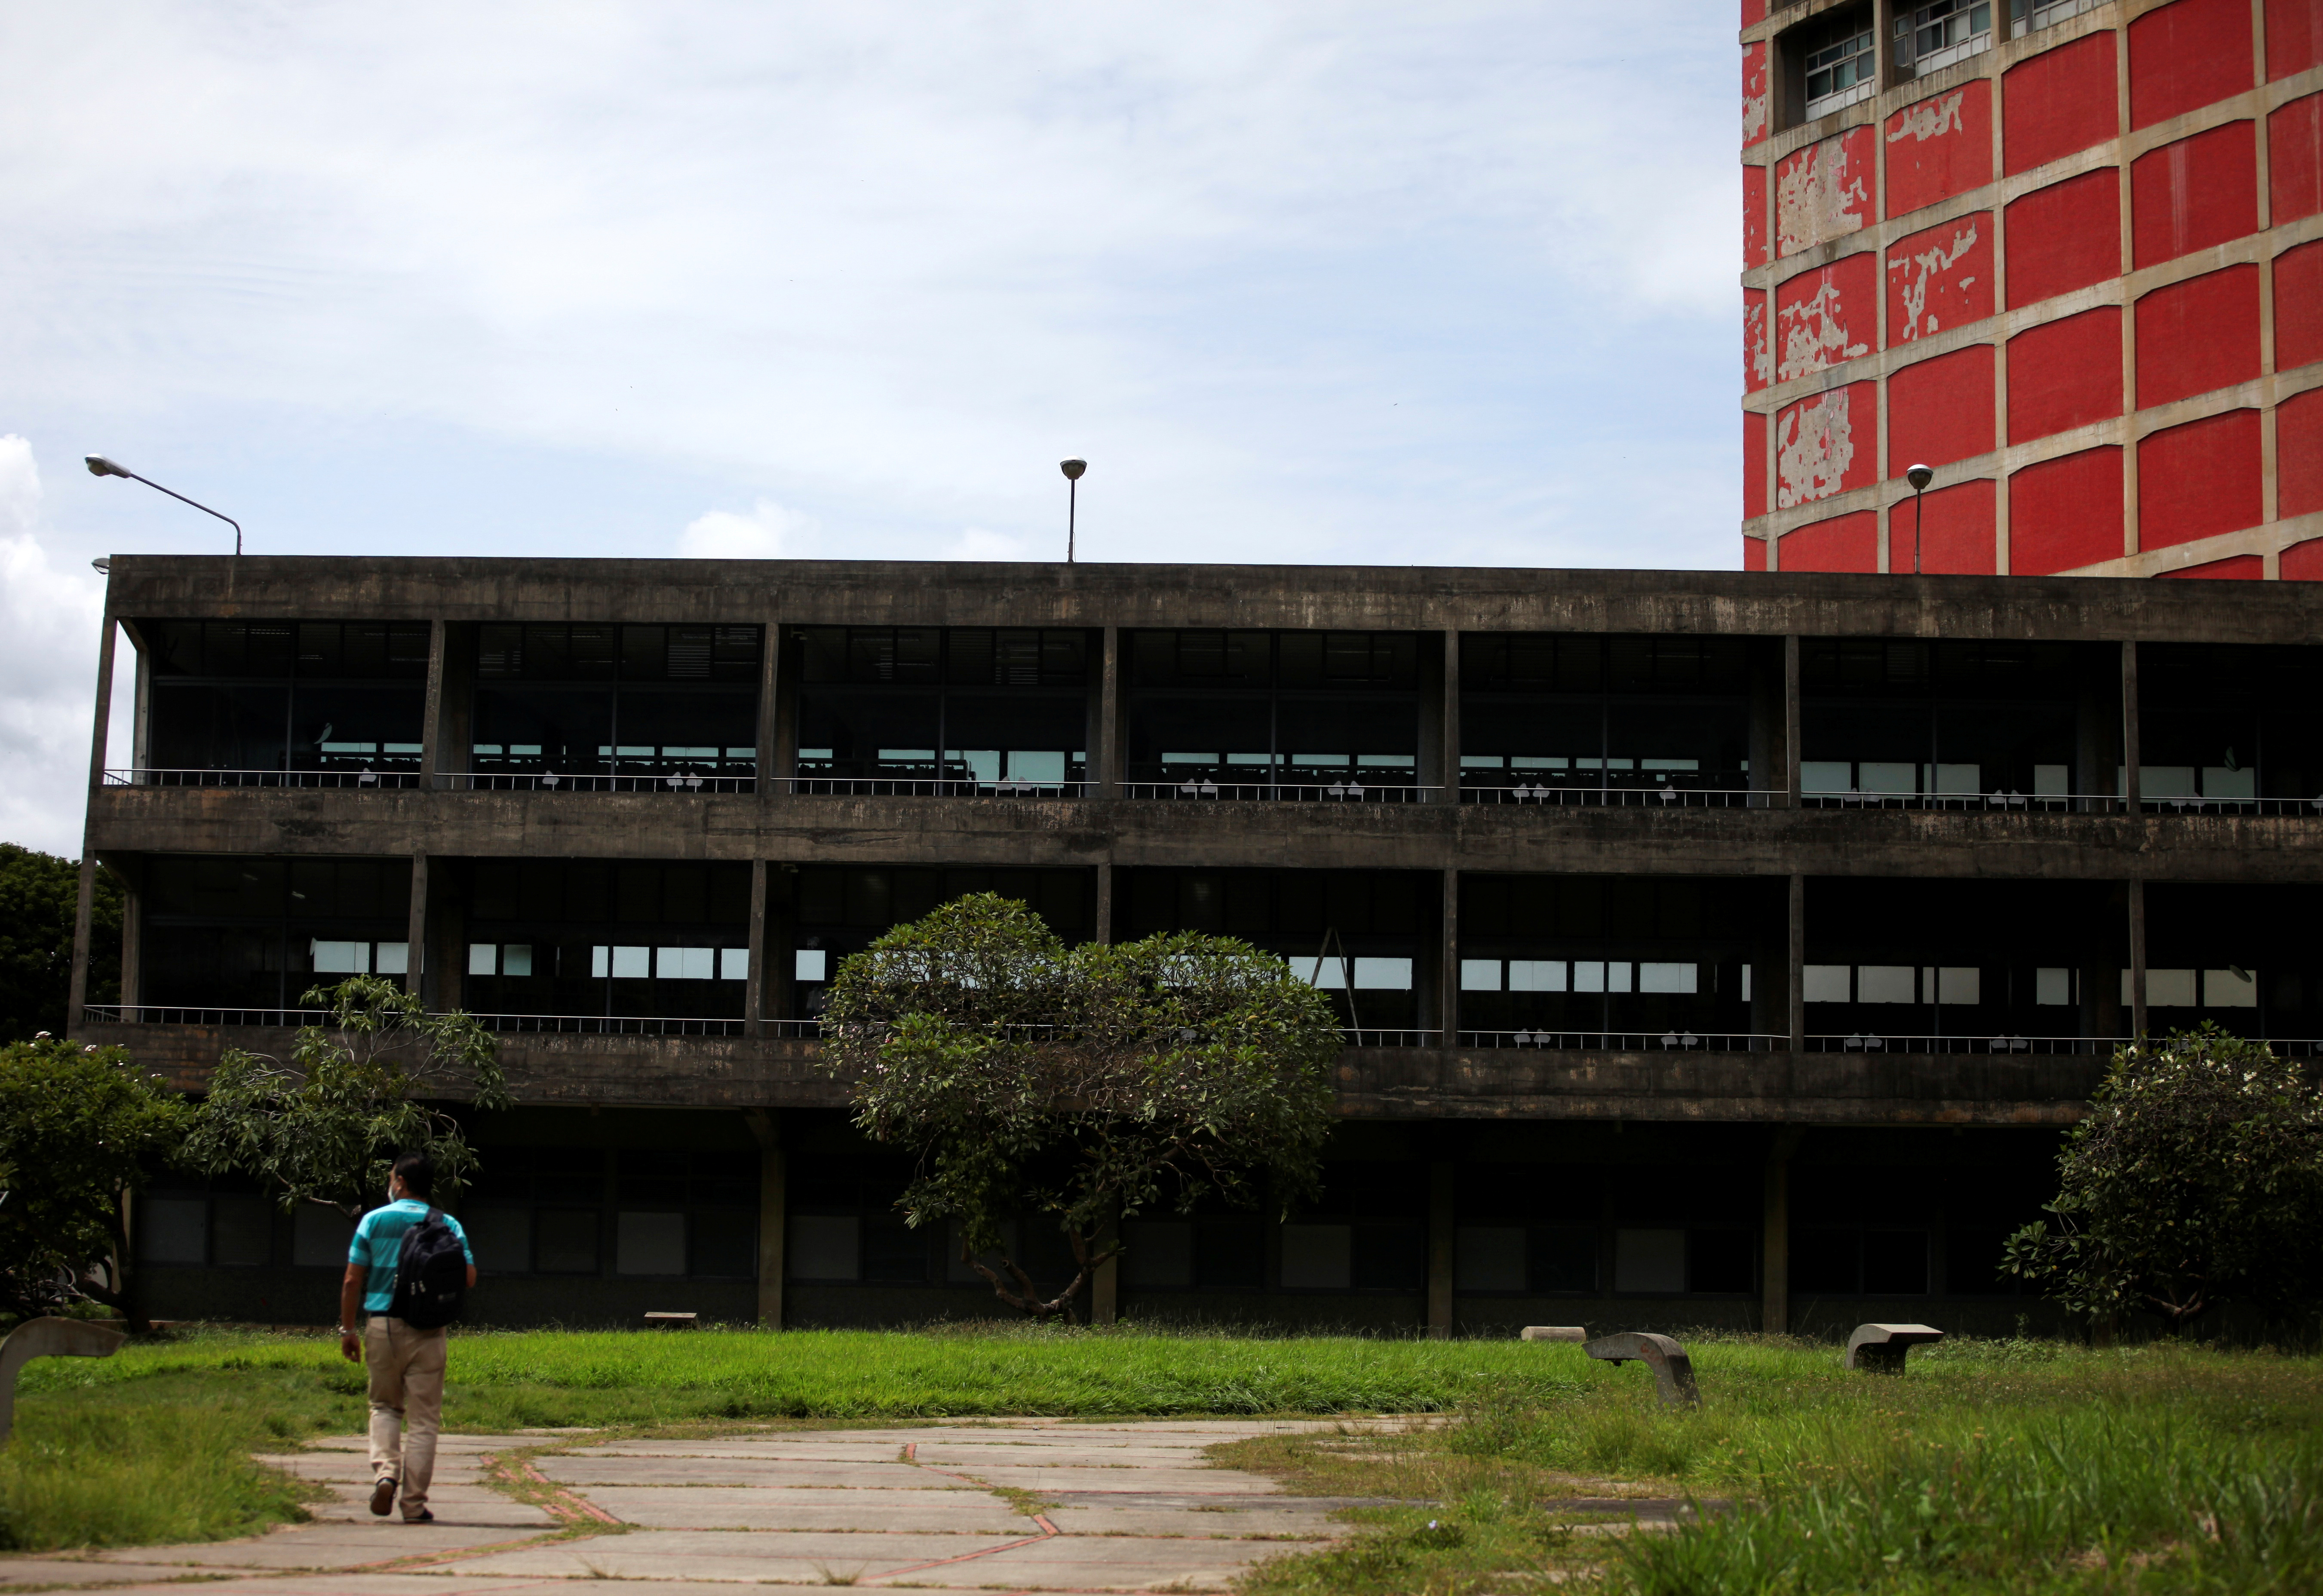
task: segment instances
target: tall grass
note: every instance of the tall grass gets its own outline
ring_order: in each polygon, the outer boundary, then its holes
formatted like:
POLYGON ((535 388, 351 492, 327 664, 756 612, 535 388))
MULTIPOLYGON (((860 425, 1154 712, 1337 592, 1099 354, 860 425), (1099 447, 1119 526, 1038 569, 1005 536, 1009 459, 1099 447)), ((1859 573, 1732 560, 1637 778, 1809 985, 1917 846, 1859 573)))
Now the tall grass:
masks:
MULTIPOLYGON (((1039 1414, 1079 1416, 1449 1411, 1491 1383, 1546 1402, 1563 1388, 1523 1344, 1436 1342, 1348 1337, 1260 1338, 1203 1335, 1012 1331, 928 1335, 886 1332, 699 1330, 675 1333, 591 1332, 457 1333, 451 1345, 445 1422, 460 1426, 664 1421, 686 1417, 922 1417, 1039 1414)), ((24 1390, 97 1389, 174 1377, 228 1381, 236 1374, 299 1374, 351 1395, 361 1393, 361 1371, 338 1361, 335 1343, 317 1335, 199 1335, 179 1342, 130 1347, 103 1363, 31 1365, 24 1390)))
POLYGON ((37 1550, 218 1539, 299 1517, 306 1490, 283 1473, 254 1464, 250 1452, 268 1437, 263 1417, 236 1406, 157 1406, 87 1408, 38 1402, 21 1408, 14 1435, 0 1453, 0 1548, 37 1550))

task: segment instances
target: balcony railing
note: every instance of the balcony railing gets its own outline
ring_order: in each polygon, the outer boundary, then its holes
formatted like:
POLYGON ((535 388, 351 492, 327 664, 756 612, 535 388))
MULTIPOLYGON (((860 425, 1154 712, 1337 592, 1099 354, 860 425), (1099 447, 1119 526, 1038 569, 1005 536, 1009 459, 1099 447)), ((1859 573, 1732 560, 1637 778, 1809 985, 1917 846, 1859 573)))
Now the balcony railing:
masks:
POLYGON ((1382 784, 1353 780, 1301 783, 1285 781, 1218 782, 1204 776, 1180 779, 1125 781, 1122 785, 1124 798, 1168 801, 1341 803, 1427 803, 1442 787, 1404 784, 1382 784))
POLYGON ((748 1022, 740 1018, 478 1014, 472 1016, 486 1029, 499 1034, 566 1034, 583 1035, 739 1037, 748 1034, 748 1022))
POLYGON ((673 772, 645 774, 570 774, 552 772, 464 772, 449 774, 440 778, 452 788, 462 790, 508 792, 721 793, 751 793, 758 788, 755 775, 725 775, 673 772))
POLYGON ((321 1023, 331 1018, 327 1011, 289 1009, 133 1004, 85 1004, 82 1011, 84 1023, 122 1024, 172 1024, 224 1027, 294 1028, 321 1023))
POLYGON ((198 788, 317 788, 409 789, 421 785, 421 775, 416 768, 381 769, 361 767, 348 769, 287 770, 164 769, 148 768, 106 769, 102 776, 106 786, 194 787, 198 788))
POLYGON ((785 777, 787 791, 797 795, 868 797, 1025 798, 1085 798, 1094 791, 1095 782, 1003 778, 987 781, 974 778, 890 777, 811 775, 785 777))
POLYGON ((2109 1055, 2120 1043, 2118 1039, 2105 1038, 2032 1036, 2005 1033, 1997 1035, 1892 1035, 1857 1032, 1844 1035, 1807 1035, 1806 1050, 1813 1052, 2025 1055, 2029 1054, 2109 1055))
POLYGON ((1462 803, 1561 806, 1667 808, 1768 808, 1779 804, 1782 794, 1747 787, 1711 788, 1667 785, 1644 786, 1558 786, 1535 783, 1510 786, 1463 784, 1462 803))
POLYGON ((1433 1048, 1440 1045, 1443 1034, 1440 1030, 1418 1028, 1341 1027, 1341 1033, 1346 1046, 1353 1048, 1433 1048))
POLYGON ((1788 1048, 1788 1037, 1758 1033, 1719 1033, 1676 1030, 1636 1032, 1531 1031, 1463 1031, 1458 1033, 1461 1047, 1474 1049, 1532 1048, 1570 1050, 1618 1051, 1735 1052, 1780 1050, 1788 1048))

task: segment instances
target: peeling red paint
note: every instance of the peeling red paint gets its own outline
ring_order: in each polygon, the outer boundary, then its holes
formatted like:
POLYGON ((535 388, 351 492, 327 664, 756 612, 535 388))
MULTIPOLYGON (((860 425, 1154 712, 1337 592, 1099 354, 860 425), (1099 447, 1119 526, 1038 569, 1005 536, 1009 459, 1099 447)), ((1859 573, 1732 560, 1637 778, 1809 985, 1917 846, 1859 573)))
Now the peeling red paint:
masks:
POLYGON ((1871 353, 1876 341, 1877 316, 1873 290, 1873 256, 1867 252, 1787 280, 1777 289, 1775 335, 1776 378, 1787 381, 1871 353))
POLYGON ((1863 125, 1796 151, 1781 161, 1776 175, 1777 247, 1778 255, 1786 255, 1859 230, 1870 223, 1873 212, 1873 129, 1863 125))
POLYGON ((1742 111, 1742 147, 1746 149, 1764 140, 1768 133, 1769 100, 1768 49, 1764 41, 1746 46, 1743 53, 1742 111))
POLYGON ((1878 424, 1877 384, 1863 381, 1812 397, 1784 409, 1778 417, 1777 444, 1777 509, 1787 509, 1870 485, 1876 479, 1878 424))
POLYGON ((1890 348, 1989 316, 1994 313, 1992 250, 1993 217, 1980 211, 1899 240, 1887 250, 1888 338, 1890 348))
POLYGON ((1744 191, 1743 262, 1747 269, 1765 264, 1768 259, 1768 174, 1765 166, 1747 165, 1743 168, 1744 191))
POLYGON ((1915 102, 1888 118, 1884 126, 1887 170, 1887 212, 1897 216, 1984 185, 1991 180, 1990 84, 1979 78, 1948 93, 1915 102))
POLYGON ((1767 312, 1767 293, 1760 289, 1745 289, 1743 355, 1746 394, 1768 387, 1772 380, 1773 362, 1767 312))

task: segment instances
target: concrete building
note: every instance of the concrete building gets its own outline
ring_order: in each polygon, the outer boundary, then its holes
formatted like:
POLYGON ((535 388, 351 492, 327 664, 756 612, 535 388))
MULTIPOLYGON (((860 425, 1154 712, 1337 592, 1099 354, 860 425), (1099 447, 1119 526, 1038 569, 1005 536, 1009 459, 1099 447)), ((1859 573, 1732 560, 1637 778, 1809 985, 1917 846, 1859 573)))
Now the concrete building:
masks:
MULTIPOLYGON (((891 1211, 903 1169, 849 1129, 841 1089, 813 1069, 819 995, 839 957, 963 890, 1019 895, 1069 939, 1220 930, 1299 959, 1339 1001, 1348 1030, 1325 1198, 1300 1214, 1147 1214, 1097 1289, 1097 1313, 1479 1331, 1532 1322, 1842 1327, 1869 1317, 2001 1329, 2042 1308, 1995 1272, 2001 1237, 2051 1194, 2053 1150, 2120 1035, 2213 1019, 2309 1053, 2323 1005, 2323 590, 2026 578, 1472 570, 122 556, 112 560, 85 851, 129 889, 120 1004, 87 1007, 87 888, 74 972, 78 1037, 124 1045, 196 1090, 225 1047, 285 1053, 307 986, 367 969, 490 1018, 521 1106, 473 1123, 487 1174, 461 1208, 483 1252, 485 1319, 623 1322, 656 1309, 791 1324, 900 1322, 995 1312, 988 1289, 891 1211), (106 698, 120 638, 135 649, 134 746, 108 748, 106 698)), ((157 1313, 322 1322, 332 1313, 344 1229, 320 1212, 284 1217, 252 1189, 178 1181, 142 1204, 137 1246, 157 1313)))
POLYGON ((1931 572, 2318 580, 2323 569, 2323 4, 2301 0, 1742 0, 1744 564, 1748 570, 1912 572, 1915 521, 1904 474, 1914 462, 1933 465, 1921 568, 1931 572))

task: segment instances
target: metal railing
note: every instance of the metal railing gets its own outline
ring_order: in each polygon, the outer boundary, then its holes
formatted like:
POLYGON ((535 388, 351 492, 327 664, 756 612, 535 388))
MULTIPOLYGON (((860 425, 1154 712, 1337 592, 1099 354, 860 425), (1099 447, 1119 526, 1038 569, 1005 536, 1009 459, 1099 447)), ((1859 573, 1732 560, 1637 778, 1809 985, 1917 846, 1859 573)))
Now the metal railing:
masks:
POLYGON ((693 773, 620 774, 591 774, 490 772, 445 773, 440 779, 454 790, 508 792, 754 793, 758 779, 752 775, 707 775, 693 773))
POLYGON ((1996 1035, 1884 1035, 1867 1032, 1839 1035, 1809 1035, 1805 1039, 1808 1052, 1875 1052, 1925 1054, 2069 1055, 2109 1055, 2119 1043, 2118 1038, 2050 1037, 2006 1033, 1996 1035))
POLYGON ((298 788, 412 789, 422 784, 418 769, 248 770, 144 768, 107 769, 102 774, 105 786, 226 788, 280 787, 298 788))
POLYGON ((1463 785, 1463 803, 1547 805, 1664 808, 1768 808, 1779 804, 1781 793, 1747 788, 1561 786, 1532 784, 1511 786, 1463 785))
POLYGON ((1412 1028, 1340 1027, 1346 1046, 1356 1048, 1433 1048, 1440 1045, 1443 1032, 1437 1029, 1412 1028))
POLYGON ((1088 796, 1097 784, 1088 781, 1047 781, 1025 779, 864 777, 828 775, 794 775, 785 779, 787 791, 795 795, 890 797, 895 796, 934 797, 1081 798, 1088 796))
POLYGON ((1205 778, 1189 778, 1175 781, 1126 781, 1122 784, 1123 797, 1140 800, 1165 800, 1332 803, 1428 803, 1428 795, 1444 790, 1437 786, 1406 784, 1386 785, 1356 782, 1299 783, 1283 782, 1220 783, 1205 778))
POLYGON ((220 1007, 138 1004, 85 1004, 82 1013, 85 1023, 169 1024, 289 1028, 322 1023, 331 1018, 327 1011, 296 1009, 220 1007))
POLYGON ((1804 808, 1874 809, 1962 812, 2102 812, 2118 806, 2122 801, 2112 795, 2030 793, 2001 790, 1987 793, 1937 793, 1849 790, 1845 792, 1802 792, 1800 802, 1804 808))
POLYGON ((1552 1050, 1635 1052, 1657 1050, 1717 1052, 1767 1051, 1786 1050, 1788 1037, 1757 1033, 1707 1033, 1676 1029, 1660 1032, 1630 1032, 1551 1031, 1460 1031, 1459 1039, 1462 1048, 1489 1049, 1535 1048, 1552 1050))
POLYGON ((748 1034, 748 1022, 740 1018, 477 1014, 471 1016, 487 1030, 500 1034, 543 1034, 738 1037, 748 1034))

